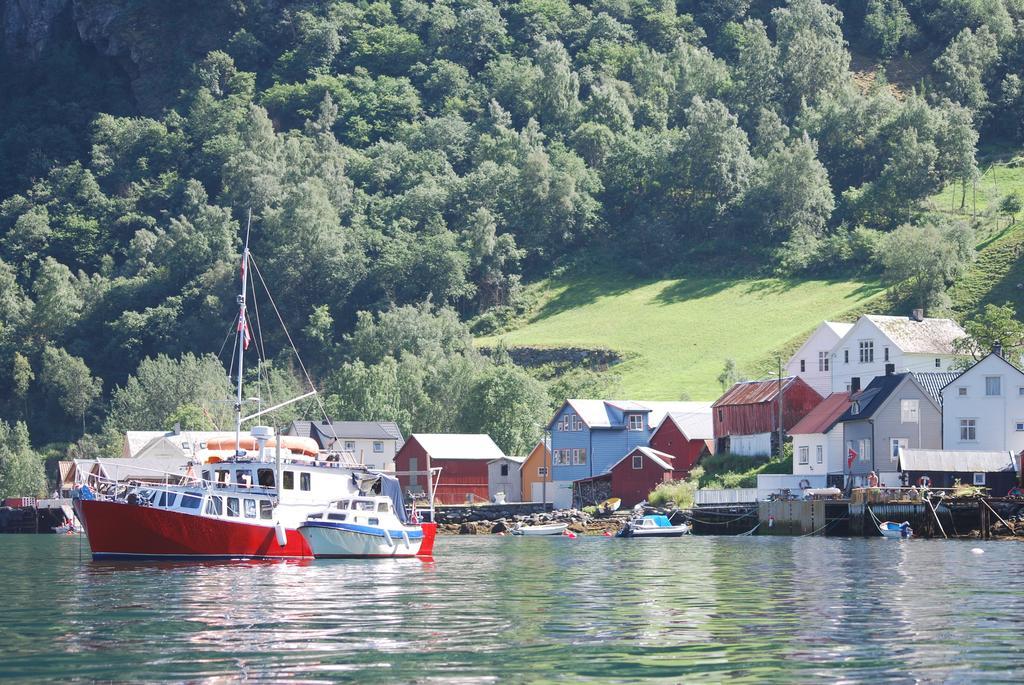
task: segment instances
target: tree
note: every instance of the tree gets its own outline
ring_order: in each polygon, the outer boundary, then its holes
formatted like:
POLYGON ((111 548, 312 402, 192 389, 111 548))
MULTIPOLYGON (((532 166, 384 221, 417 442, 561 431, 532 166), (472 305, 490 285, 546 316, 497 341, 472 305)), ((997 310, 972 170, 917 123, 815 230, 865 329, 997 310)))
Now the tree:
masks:
POLYGON ((917 29, 908 11, 900 0, 868 0, 863 32, 866 42, 885 58, 892 58, 904 44, 912 40, 917 34, 917 29))
POLYGON ((543 427, 550 413, 547 394, 543 385, 524 371, 510 363, 495 365, 473 384, 465 405, 466 411, 461 422, 467 431, 487 433, 506 454, 515 455, 527 454, 541 436, 543 427))
POLYGON ((23 422, 16 423, 13 427, 5 421, 0 420, 0 498, 22 496, 40 496, 45 494, 47 483, 42 459, 31 450, 28 429, 23 422))
POLYGON ((988 303, 982 311, 963 323, 963 327, 968 336, 954 342, 955 349, 962 354, 970 354, 977 362, 994 350, 997 344, 1001 346, 1005 357, 1016 364, 1020 362, 1022 353, 1024 353, 1024 324, 1017 317, 1015 309, 1007 303, 1001 306, 988 303))
POLYGON ((962 272, 975 256, 973 233, 969 227, 960 223, 942 225, 930 222, 919 226, 904 224, 880 240, 876 257, 883 268, 887 279, 896 289, 906 289, 914 305, 921 308, 946 305, 945 288, 962 272))
POLYGON ((1005 215, 1009 216, 1011 220, 1011 224, 1016 222, 1016 216, 1024 207, 1024 202, 1018 192, 1011 192, 1000 201, 999 207, 999 211, 1005 215))
POLYGON ((825 4, 819 0, 789 0, 786 7, 772 10, 780 56, 781 74, 788 97, 789 111, 796 111, 802 100, 812 104, 822 101, 825 95, 846 79, 850 60, 841 29, 842 13, 834 6, 825 4))
POLYGON ((723 369, 717 378, 723 392, 739 381, 741 377, 738 372, 735 359, 731 358, 726 358, 723 369))
POLYGON ((981 26, 976 32, 968 28, 963 29, 935 61, 934 68, 939 77, 939 85, 942 91, 955 101, 967 107, 974 112, 976 120, 980 119, 988 102, 988 96, 984 81, 985 76, 999 58, 999 51, 996 38, 987 26, 981 26))
POLYGON ((81 420, 83 434, 85 431, 85 415, 102 392, 102 381, 92 376, 88 367, 82 359, 71 355, 63 349, 47 345, 43 350, 40 380, 49 395, 54 397, 63 410, 69 415, 81 420))

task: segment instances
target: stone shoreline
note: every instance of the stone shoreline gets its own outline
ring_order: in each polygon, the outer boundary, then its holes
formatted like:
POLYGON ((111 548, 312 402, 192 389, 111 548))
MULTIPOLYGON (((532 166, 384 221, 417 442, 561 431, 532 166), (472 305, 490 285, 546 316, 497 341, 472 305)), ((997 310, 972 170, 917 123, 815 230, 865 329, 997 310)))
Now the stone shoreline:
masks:
MULTIPOLYGON (((568 523, 567 530, 580 535, 595 535, 616 534, 624 527, 631 515, 630 511, 620 512, 610 516, 593 516, 577 509, 568 509, 545 513, 510 516, 497 516, 493 519, 456 522, 438 520, 438 535, 474 535, 507 534, 518 522, 525 526, 555 523, 568 523)), ((644 513, 666 513, 660 512, 648 511, 644 513)))

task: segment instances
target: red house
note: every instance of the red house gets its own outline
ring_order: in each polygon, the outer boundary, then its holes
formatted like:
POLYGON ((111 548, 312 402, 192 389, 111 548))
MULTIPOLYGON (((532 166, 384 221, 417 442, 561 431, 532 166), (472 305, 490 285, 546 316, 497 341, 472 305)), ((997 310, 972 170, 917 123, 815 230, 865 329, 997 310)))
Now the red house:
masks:
POLYGON ((428 485, 426 474, 430 468, 442 467, 435 494, 435 501, 440 504, 459 504, 475 500, 489 501, 488 462, 506 456, 487 434, 412 434, 394 457, 397 476, 404 491, 426 492, 428 485))
POLYGON ((717 453, 729 452, 735 454, 753 456, 769 456, 777 451, 780 398, 782 403, 782 421, 784 432, 790 429, 824 399, 800 377, 788 377, 778 380, 752 381, 737 383, 712 405, 714 438, 717 453))
POLYGON ((612 497, 621 498, 623 507, 631 507, 647 499, 648 495, 661 482, 685 478, 685 472, 675 470, 673 456, 648 447, 638 446, 632 450, 610 469, 612 497))
POLYGON ((702 412, 671 412, 666 414, 652 435, 649 444, 650 448, 674 457, 673 469, 683 474, 684 479, 689 472, 703 457, 714 453, 714 437, 711 411, 702 412))

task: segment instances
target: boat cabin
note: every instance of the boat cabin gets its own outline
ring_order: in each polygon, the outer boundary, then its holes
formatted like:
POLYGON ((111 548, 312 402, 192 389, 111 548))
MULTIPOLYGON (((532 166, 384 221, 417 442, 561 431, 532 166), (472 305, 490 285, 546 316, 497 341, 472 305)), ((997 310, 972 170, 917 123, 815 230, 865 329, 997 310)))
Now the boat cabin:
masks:
POLYGON ((324 520, 372 526, 381 526, 381 518, 396 518, 391 499, 385 496, 376 497, 360 497, 340 500, 332 503, 322 512, 311 514, 306 518, 316 520, 324 520))

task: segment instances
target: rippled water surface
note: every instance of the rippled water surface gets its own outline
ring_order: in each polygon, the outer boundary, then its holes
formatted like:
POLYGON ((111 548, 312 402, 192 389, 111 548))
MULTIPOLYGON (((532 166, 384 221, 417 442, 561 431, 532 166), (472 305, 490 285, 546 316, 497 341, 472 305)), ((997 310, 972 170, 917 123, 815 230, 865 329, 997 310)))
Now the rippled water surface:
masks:
POLYGON ((767 680, 794 682, 864 681, 1024 682, 1024 543, 767 538, 691 538, 664 540, 471 537, 439 539, 434 560, 147 564, 93 562, 76 537, 0 535, 0 679, 231 680, 236 678, 359 682, 632 682, 643 678, 668 682, 767 680))

